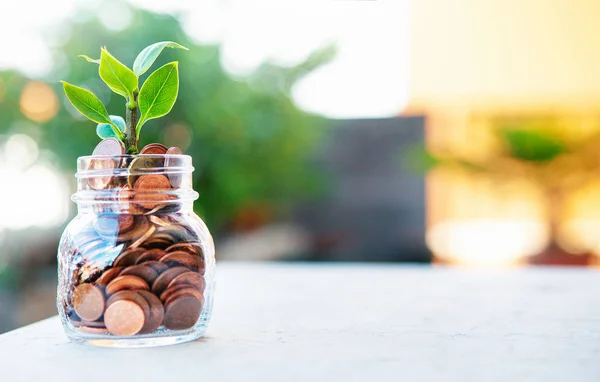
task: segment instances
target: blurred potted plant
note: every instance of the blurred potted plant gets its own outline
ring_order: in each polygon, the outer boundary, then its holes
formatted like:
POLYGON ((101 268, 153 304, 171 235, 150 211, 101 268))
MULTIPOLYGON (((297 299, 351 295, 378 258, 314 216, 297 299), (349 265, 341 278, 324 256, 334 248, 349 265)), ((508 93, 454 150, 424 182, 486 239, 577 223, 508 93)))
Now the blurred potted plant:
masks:
POLYGON ((539 121, 526 119, 519 122, 507 122, 503 117, 492 121, 497 145, 486 156, 475 159, 440 150, 427 153, 428 168, 439 166, 458 168, 474 175, 488 177, 501 183, 506 180, 524 179, 536 186, 543 196, 543 204, 546 210, 546 221, 549 240, 544 251, 528 259, 531 263, 538 264, 571 265, 584 265, 590 262, 592 254, 573 255, 562 249, 558 242, 559 233, 565 201, 575 191, 588 182, 599 167, 599 157, 597 153, 600 146, 600 136, 586 137, 586 139, 571 139, 564 134, 564 129, 550 128, 539 121))

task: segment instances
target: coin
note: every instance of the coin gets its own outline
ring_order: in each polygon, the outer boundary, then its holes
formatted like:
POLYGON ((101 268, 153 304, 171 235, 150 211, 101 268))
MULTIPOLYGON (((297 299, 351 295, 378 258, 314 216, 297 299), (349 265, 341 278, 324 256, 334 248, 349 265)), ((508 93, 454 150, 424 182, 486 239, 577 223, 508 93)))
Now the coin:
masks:
POLYGON ((153 143, 145 146, 140 152, 140 154, 162 155, 166 154, 168 150, 167 147, 159 143, 153 143))
POLYGON ((166 253, 164 250, 156 248, 157 249, 150 249, 145 251, 137 260, 137 264, 141 264, 152 260, 158 260, 163 257, 166 253))
POLYGON ((135 290, 139 289, 148 290, 149 287, 145 280, 139 277, 131 275, 126 275, 122 276, 119 276, 112 280, 106 287, 106 294, 111 295, 121 290, 135 290))
POLYGON ((150 286, 158 276, 158 272, 149 266, 143 265, 135 265, 125 268, 119 275, 131 275, 139 277, 144 279, 150 286))
POLYGON ((74 309, 78 316, 87 321, 94 321, 101 317, 104 310, 105 301, 102 291, 97 287, 91 284, 81 284, 74 289, 73 296, 73 303, 74 309))
POLYGON ((182 251, 183 251, 187 252, 193 255, 199 255, 202 251, 200 244, 195 242, 191 243, 190 242, 186 243, 180 243, 174 244, 164 250, 167 252, 182 251))
POLYGON ((198 259, 192 255, 187 252, 181 251, 176 251, 165 254, 165 256, 160 259, 160 261, 166 264, 171 266, 178 265, 182 265, 187 267, 191 269, 198 270, 200 266, 198 259))
POLYGON ((154 191, 167 190, 171 188, 168 178, 163 175, 157 174, 151 174, 147 175, 143 175, 139 177, 134 186, 134 190, 143 191, 154 191))
POLYGON ((156 330, 162 325, 164 317, 164 308, 160 300, 155 295, 150 292, 141 290, 137 292, 144 298, 145 298, 150 307, 150 312, 149 316, 146 320, 144 327, 141 329, 140 333, 150 333, 156 330))
POLYGON ((124 233, 128 231, 133 227, 135 220, 134 216, 130 214, 119 214, 118 217, 119 227, 119 231, 120 233, 124 233))
POLYGON ((181 274, 177 276, 169 283, 168 288, 179 286, 189 286, 193 287, 197 289, 201 292, 203 292, 205 284, 204 278, 200 273, 189 271, 191 272, 186 272, 181 274))
POLYGON ((142 175, 135 181, 134 188, 135 192, 132 200, 137 204, 148 209, 152 209, 160 205, 169 200, 169 195, 161 193, 159 192, 171 189, 170 181, 166 176, 157 174, 152 174, 148 175, 142 175))
POLYGON ((128 232, 119 233, 117 240, 120 242, 128 241, 139 238, 145 234, 150 230, 151 226, 147 218, 139 215, 135 217, 134 222, 133 228, 127 231, 128 232))
POLYGON ((203 302, 203 296, 201 292, 195 288, 187 286, 189 287, 179 287, 169 288, 161 295, 161 299, 164 303, 166 305, 179 298, 185 295, 189 295, 194 297, 203 302))
POLYGON ((131 202, 133 197, 133 192, 128 185, 125 185, 118 190, 117 197, 121 210, 128 213, 132 215, 139 215, 144 214, 145 210, 137 205, 131 202))
POLYGON ((90 187, 96 190, 102 190, 106 188, 111 183, 112 179, 112 172, 115 167, 115 161, 110 158, 100 158, 96 159, 91 159, 88 165, 88 170, 93 172, 91 174, 87 179, 87 182, 90 187))
POLYGON ((180 274, 188 271, 187 267, 175 267, 165 271, 159 275, 152 285, 151 291, 156 295, 159 295, 166 289, 169 284, 174 278, 180 274))
POLYGON ((106 138, 101 141, 95 148, 93 151, 92 156, 112 156, 110 157, 120 156, 124 155, 125 151, 124 147, 118 139, 114 138, 106 138))
POLYGON ((84 332, 92 334, 108 334, 108 331, 106 327, 92 327, 83 325, 79 327, 78 326, 78 330, 84 332))
POLYGON ((107 308, 104 315, 104 319, 106 326, 110 333, 119 336, 129 336, 137 334, 143 327, 145 323, 145 317, 143 309, 135 302, 128 300, 121 300, 113 303, 107 308))
POLYGON ((174 147, 170 147, 166 152, 167 155, 183 155, 183 154, 182 150, 178 147, 172 146, 174 147))
POLYGON ((163 164, 160 159, 150 156, 138 156, 133 159, 128 168, 129 175, 127 181, 129 187, 133 189, 136 182, 139 177, 150 172, 159 170, 163 171, 163 164))
POLYGON ((114 260, 113 265, 114 267, 121 266, 130 266, 136 264, 137 259, 146 251, 141 248, 132 248, 130 247, 124 251, 114 260))
POLYGON ((173 330, 181 330, 193 327, 199 319, 202 307, 202 302, 193 296, 185 295, 172 301, 166 306, 165 311, 164 324, 166 328, 173 330))
POLYGON ((156 270, 159 275, 163 272, 169 269, 169 266, 165 264, 155 260, 149 260, 151 261, 146 261, 142 264, 152 267, 155 271, 156 270))
POLYGON ((157 237, 152 236, 144 242, 142 246, 145 248, 152 249, 159 249, 163 250, 168 247, 172 245, 171 241, 163 238, 157 237))
POLYGON ((106 286, 112 280, 119 275, 119 274, 123 269, 123 267, 114 267, 104 271, 104 272, 96 281, 96 285, 106 286))
POLYGON ((156 232, 146 243, 150 243, 154 241, 165 242, 169 243, 168 247, 172 245, 177 239, 178 238, 174 237, 167 232, 162 231, 164 232, 159 231, 165 226, 161 227, 158 227, 157 230, 159 230, 157 234, 156 232))
POLYGON ((182 174, 177 171, 169 171, 169 167, 173 168, 174 167, 178 167, 180 161, 178 157, 171 157, 171 155, 182 155, 183 153, 181 149, 177 147, 170 147, 166 152, 167 156, 164 162, 164 166, 167 172, 167 175, 170 181, 173 188, 180 188, 183 178, 182 174))
POLYGON ((150 312, 150 306, 146 299, 139 294, 135 291, 131 290, 122 290, 114 294, 107 300, 106 304, 107 308, 114 303, 118 301, 125 300, 133 301, 142 308, 146 320, 149 316, 150 312))

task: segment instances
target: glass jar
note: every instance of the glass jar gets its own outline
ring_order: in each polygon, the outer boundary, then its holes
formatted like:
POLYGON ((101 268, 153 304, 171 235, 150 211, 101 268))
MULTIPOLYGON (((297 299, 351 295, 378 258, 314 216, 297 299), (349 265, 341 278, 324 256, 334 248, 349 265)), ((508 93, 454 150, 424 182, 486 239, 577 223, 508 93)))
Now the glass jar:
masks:
POLYGON ((213 240, 205 224, 193 211, 193 202, 199 197, 192 187, 192 168, 191 157, 184 155, 128 155, 124 156, 88 156, 79 158, 77 175, 78 189, 72 198, 78 205, 78 215, 69 223, 62 236, 58 250, 58 282, 57 306, 66 335, 73 341, 101 346, 128 347, 159 346, 189 341, 201 337, 205 332, 211 313, 215 265, 213 240))

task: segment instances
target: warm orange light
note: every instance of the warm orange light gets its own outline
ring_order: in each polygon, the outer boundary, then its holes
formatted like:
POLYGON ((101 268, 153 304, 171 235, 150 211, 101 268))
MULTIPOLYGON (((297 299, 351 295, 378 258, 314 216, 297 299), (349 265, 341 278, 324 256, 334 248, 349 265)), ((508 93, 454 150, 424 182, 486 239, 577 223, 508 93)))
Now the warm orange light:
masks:
POLYGON ((478 266, 508 266, 521 264, 526 256, 534 255, 543 249, 547 241, 548 234, 543 222, 534 220, 473 219, 439 222, 429 228, 427 234, 427 244, 438 257, 452 264, 478 266))
POLYGON ((26 117, 36 122, 44 123, 55 117, 59 109, 59 103, 56 95, 50 86, 43 82, 35 81, 30 81, 23 89, 20 100, 20 110, 26 117))

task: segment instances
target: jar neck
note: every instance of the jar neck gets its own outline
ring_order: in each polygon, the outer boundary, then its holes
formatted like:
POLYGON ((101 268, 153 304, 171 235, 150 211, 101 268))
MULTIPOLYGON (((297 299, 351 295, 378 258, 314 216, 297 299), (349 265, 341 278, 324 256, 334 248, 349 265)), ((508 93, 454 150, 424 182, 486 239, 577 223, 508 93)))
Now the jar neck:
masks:
POLYGON ((80 213, 94 212, 99 213, 107 212, 120 213, 127 213, 136 215, 147 214, 156 214, 173 211, 191 211, 193 207, 193 201, 197 199, 199 195, 192 189, 192 174, 193 170, 190 157, 185 155, 127 155, 123 156, 96 156, 82 157, 78 159, 78 170, 76 176, 78 180, 78 189, 71 199, 77 203, 80 213))

